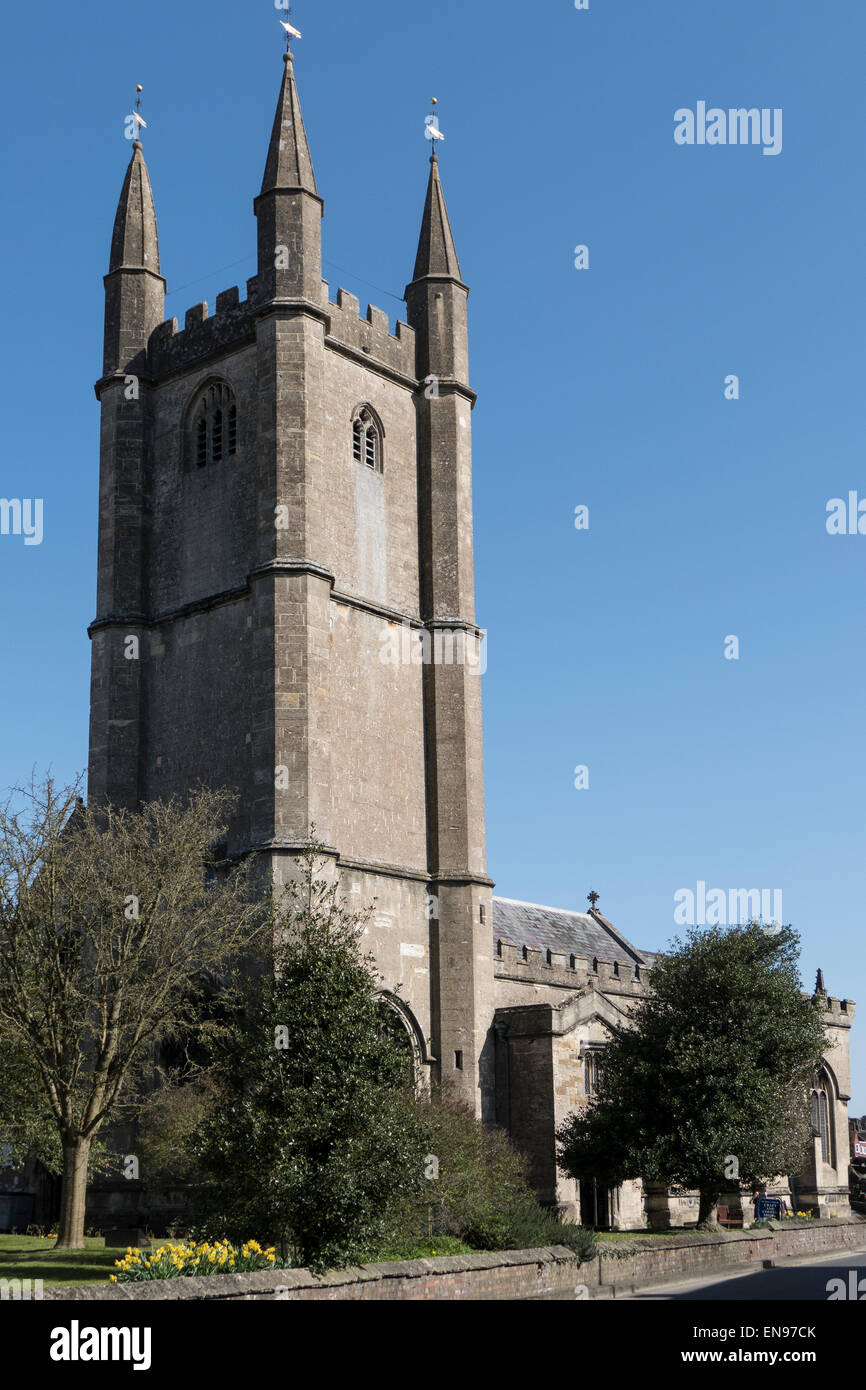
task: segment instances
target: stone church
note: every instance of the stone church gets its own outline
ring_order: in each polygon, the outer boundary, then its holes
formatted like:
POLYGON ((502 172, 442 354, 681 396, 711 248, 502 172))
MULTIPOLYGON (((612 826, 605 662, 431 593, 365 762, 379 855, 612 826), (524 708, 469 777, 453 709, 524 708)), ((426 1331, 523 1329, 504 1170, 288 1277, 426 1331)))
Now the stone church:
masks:
MULTIPOLYGON (((97 617, 93 621, 89 796, 129 807, 204 783, 233 788, 239 799, 225 852, 239 856, 255 850, 283 882, 314 825, 344 892, 360 907, 376 901, 368 940, 413 1049, 418 1077, 451 1082, 484 1122, 502 1124, 529 1158, 538 1194, 583 1221, 627 1227, 695 1220, 695 1199, 629 1183, 614 1191, 566 1180, 556 1171, 554 1129, 593 1094, 608 1023, 620 1022, 644 991, 653 955, 635 948, 597 908, 578 913, 496 898, 486 870, 481 701, 482 638, 473 604, 472 393, 468 353, 467 296, 434 148, 405 315, 392 333, 388 316, 322 280, 322 210, 291 55, 287 52, 256 213, 258 272, 245 284, 187 310, 183 323, 166 318, 155 208, 141 143, 134 142, 115 220, 107 277, 103 371, 96 388, 101 417, 97 617)), ((832 1044, 815 1084, 815 1150, 796 1201, 840 1213, 847 1210, 848 1046, 854 1004, 827 998, 824 1013, 832 1044)))

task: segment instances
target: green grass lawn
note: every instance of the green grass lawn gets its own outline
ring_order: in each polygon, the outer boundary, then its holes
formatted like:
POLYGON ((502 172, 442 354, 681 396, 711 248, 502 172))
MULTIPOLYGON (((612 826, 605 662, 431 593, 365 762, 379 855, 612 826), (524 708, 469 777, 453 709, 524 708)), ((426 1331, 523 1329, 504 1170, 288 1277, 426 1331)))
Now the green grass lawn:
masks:
POLYGON ((124 1252, 115 1248, 106 1249, 103 1237, 85 1239, 85 1250, 72 1251, 54 1249, 55 1240, 29 1236, 0 1235, 0 1278, 19 1278, 42 1279, 45 1287, 83 1284, 93 1282, 108 1282, 110 1275, 115 1272, 114 1263, 124 1252))

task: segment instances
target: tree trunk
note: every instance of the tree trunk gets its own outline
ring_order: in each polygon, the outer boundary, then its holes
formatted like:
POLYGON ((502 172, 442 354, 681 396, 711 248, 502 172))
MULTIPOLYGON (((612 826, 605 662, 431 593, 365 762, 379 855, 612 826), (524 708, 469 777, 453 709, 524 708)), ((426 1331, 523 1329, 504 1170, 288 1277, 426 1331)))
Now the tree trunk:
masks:
POLYGON ((718 1216, 719 1194, 701 1190, 699 1200, 698 1229, 707 1230, 720 1230, 718 1216))
POLYGON ((91 1138, 76 1137, 63 1142, 63 1163, 61 1184, 61 1209, 56 1248, 84 1249, 84 1227, 88 1161, 91 1144, 91 1138))

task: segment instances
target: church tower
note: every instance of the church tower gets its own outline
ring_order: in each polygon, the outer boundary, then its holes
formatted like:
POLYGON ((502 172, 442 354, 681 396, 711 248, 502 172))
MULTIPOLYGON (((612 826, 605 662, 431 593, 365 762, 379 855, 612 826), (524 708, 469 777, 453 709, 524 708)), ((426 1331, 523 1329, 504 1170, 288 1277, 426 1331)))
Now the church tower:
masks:
POLYGON ((259 264, 242 300, 236 287, 187 311, 183 328, 164 314, 155 209, 141 144, 136 140, 117 211, 107 278, 104 368, 96 389, 102 412, 97 616, 93 623, 89 796, 129 807, 205 785, 232 788, 238 799, 226 851, 237 856, 254 851, 285 882, 314 825, 345 893, 358 908, 376 902, 368 944, 412 1043, 419 1075, 452 1084, 484 1119, 494 1116, 491 1027, 494 1016, 491 883, 486 875, 481 716, 482 636, 475 622, 467 299, 434 153, 405 323, 392 334, 386 314, 339 289, 334 303, 322 278, 322 208, 289 51, 258 198, 254 199, 259 264))

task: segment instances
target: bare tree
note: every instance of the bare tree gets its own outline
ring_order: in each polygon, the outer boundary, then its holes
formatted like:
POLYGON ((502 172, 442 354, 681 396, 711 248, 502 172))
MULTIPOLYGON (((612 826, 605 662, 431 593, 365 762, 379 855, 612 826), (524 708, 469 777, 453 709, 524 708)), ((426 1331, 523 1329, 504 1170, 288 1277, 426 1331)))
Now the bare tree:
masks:
POLYGON ((215 865, 213 848, 225 835, 224 823, 233 798, 227 792, 199 789, 185 801, 153 802, 136 811, 85 807, 75 787, 59 789, 50 777, 9 799, 0 809, 0 1034, 33 1061, 62 1144, 63 1164, 58 1247, 79 1248, 83 1245, 88 1156, 96 1134, 146 1081, 160 1043, 200 1024, 202 997, 218 983, 228 988, 246 953, 267 928, 266 897, 253 891, 252 863, 215 865))

